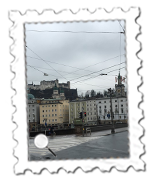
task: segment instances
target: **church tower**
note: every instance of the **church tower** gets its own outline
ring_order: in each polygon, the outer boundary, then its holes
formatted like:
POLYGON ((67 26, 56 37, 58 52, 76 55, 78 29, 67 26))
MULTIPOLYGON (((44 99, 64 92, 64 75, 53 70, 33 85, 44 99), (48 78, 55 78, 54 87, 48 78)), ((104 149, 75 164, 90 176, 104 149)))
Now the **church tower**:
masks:
POLYGON ((123 83, 122 85, 122 80, 123 80, 121 75, 120 77, 120 71, 117 79, 118 80, 118 84, 115 84, 115 89, 116 97, 126 96, 125 95, 125 87, 123 83))
POLYGON ((55 87, 53 89, 53 93, 52 97, 55 99, 58 99, 59 97, 58 89, 56 85, 56 84, 55 82, 55 87))

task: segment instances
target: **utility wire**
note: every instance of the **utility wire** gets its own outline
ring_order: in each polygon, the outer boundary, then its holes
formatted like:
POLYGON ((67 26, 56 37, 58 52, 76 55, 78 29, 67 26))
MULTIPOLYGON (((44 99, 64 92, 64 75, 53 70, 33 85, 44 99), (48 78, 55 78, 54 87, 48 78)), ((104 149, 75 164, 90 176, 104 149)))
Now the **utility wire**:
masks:
MULTIPOLYGON (((33 66, 30 66, 30 65, 26 65, 30 67, 45 74, 46 73, 33 66)), ((54 76, 54 77, 58 78, 58 76, 56 76, 48 73, 47 74, 51 76, 54 76)), ((60 76, 59 77, 60 77, 60 76)))
MULTIPOLYGON (((101 75, 97 75, 97 76, 92 77, 79 81, 78 81, 74 83, 73 84, 84 81, 90 79, 96 78, 97 77, 101 75)), ((108 73, 119 70, 120 69, 115 69, 117 70, 113 70, 106 73, 108 73)), ((126 67, 121 67, 123 68, 119 68, 122 69, 126 67)))
MULTIPOLYGON (((35 66, 31 66, 33 67, 41 69, 49 70, 53 70, 50 68, 46 68, 35 66)), ((69 72, 64 71, 60 71, 59 69, 59 72, 67 73, 69 72)), ((73 74, 80 75, 76 73, 75 73, 71 73, 73 74)))
MULTIPOLYGON (((114 59, 120 56, 119 54, 118 56, 116 56, 112 58, 106 59, 108 60, 101 61, 97 63, 90 65, 80 70, 85 70, 85 69, 90 67, 93 66, 94 66, 101 63, 114 59)), ((121 56, 125 55, 126 54, 122 54, 121 56)), ((75 72, 79 71, 78 69, 77 71, 73 71, 75 72)), ((73 73, 71 72, 69 73, 67 74, 69 74, 73 73)))
POLYGON ((47 64, 55 71, 65 79, 68 81, 68 80, 63 76, 56 70, 48 63, 38 55, 27 46, 26 46, 28 49, 41 59, 47 64))
POLYGON ((32 66, 28 65, 26 65, 38 71, 43 73, 44 75, 44 72, 40 70, 39 70, 36 68, 32 66))
POLYGON ((104 34, 118 33, 125 33, 123 32, 107 32, 109 31, 105 32, 95 32, 91 31, 93 32, 89 31, 57 31, 43 30, 27 30, 25 31, 32 32, 46 32, 51 33, 49 32, 56 33, 97 33, 102 34, 106 33, 104 34))
POLYGON ((49 61, 42 59, 29 56, 27 56, 27 57, 39 60, 44 60, 44 61, 56 64, 64 66, 66 66, 77 69, 82 70, 79 68, 68 65, 63 64, 50 61, 49 61))
MULTIPOLYGON (((27 57, 35 59, 42 61, 43 60, 47 62, 48 62, 61 65, 63 66, 67 66, 72 68, 79 69, 77 71, 73 71, 66 74, 66 75, 69 74, 74 73, 80 70, 85 70, 86 71, 93 72, 89 70, 86 70, 86 68, 97 65, 98 64, 111 60, 119 57, 121 55, 117 55, 119 56, 116 56, 112 58, 107 59, 103 61, 101 61, 97 63, 93 64, 81 69, 82 68, 78 68, 76 67, 63 64, 50 61, 47 61, 47 60, 34 57, 28 56, 27 57)), ((125 55, 126 54, 122 54, 121 56, 125 55)))
POLYGON ((97 73, 104 70, 117 66, 126 62, 122 62, 122 63, 111 66, 107 68, 102 69, 98 71, 93 72, 89 74, 81 76, 81 77, 70 80, 71 81, 82 78, 83 77, 88 76, 92 74, 97 73))

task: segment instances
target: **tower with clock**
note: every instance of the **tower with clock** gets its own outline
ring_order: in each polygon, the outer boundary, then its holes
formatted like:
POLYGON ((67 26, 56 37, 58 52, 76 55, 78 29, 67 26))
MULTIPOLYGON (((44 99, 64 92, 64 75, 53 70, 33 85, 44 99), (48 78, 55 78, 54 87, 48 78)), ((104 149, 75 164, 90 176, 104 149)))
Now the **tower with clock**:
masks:
POLYGON ((125 96, 125 87, 123 83, 122 85, 122 76, 120 76, 120 71, 117 79, 118 79, 118 84, 115 84, 115 92, 117 97, 125 96))

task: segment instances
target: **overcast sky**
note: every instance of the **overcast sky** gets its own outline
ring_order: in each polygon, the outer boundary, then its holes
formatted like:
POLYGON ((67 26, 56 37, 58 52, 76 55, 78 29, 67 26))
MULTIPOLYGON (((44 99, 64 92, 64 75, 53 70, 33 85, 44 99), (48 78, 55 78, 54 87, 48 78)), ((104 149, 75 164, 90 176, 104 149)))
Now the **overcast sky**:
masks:
POLYGON ((117 32, 123 32, 124 25, 124 21, 120 21, 122 28, 118 21, 103 21, 99 22, 75 22, 43 24, 25 24, 25 40, 27 48, 26 49, 27 71, 27 82, 29 83, 40 84, 40 81, 45 80, 53 80, 58 79, 60 83, 65 83, 69 80, 73 89, 77 88, 79 94, 84 93, 88 90, 92 90, 93 89, 97 92, 105 90, 110 87, 114 89, 115 83, 115 75, 118 75, 120 67, 120 72, 123 77, 126 76, 126 70, 122 67, 126 67, 125 35, 117 32), (101 76, 95 77, 102 73, 107 73, 107 76, 101 76), (115 32, 113 33, 100 33, 102 32, 115 32), (48 76, 44 76, 43 72, 48 74, 48 76), (123 63, 120 65, 118 64, 123 63))

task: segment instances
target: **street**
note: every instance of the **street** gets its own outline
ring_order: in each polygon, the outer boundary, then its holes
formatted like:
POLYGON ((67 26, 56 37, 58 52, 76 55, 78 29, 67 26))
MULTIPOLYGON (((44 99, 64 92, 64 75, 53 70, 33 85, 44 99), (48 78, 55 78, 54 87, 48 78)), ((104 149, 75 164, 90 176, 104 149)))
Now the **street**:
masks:
POLYGON ((110 130, 104 131, 94 132, 90 137, 90 135, 86 137, 72 135, 64 136, 49 137, 49 142, 48 146, 52 151, 56 153, 57 157, 54 157, 46 148, 44 149, 40 149, 36 148, 33 142, 33 138, 29 140, 29 160, 33 160, 38 161, 36 160, 59 159, 77 159, 86 158, 84 159, 93 158, 112 158, 110 157, 117 158, 127 158, 129 157, 128 134, 127 128, 119 128, 121 129, 117 129, 115 134, 110 135, 110 130))

